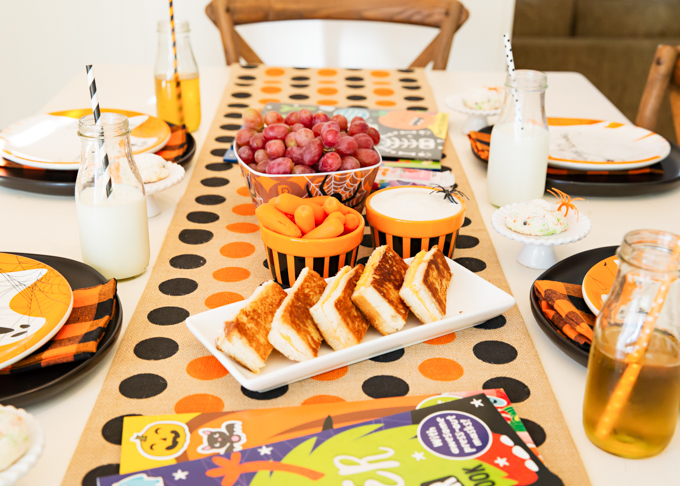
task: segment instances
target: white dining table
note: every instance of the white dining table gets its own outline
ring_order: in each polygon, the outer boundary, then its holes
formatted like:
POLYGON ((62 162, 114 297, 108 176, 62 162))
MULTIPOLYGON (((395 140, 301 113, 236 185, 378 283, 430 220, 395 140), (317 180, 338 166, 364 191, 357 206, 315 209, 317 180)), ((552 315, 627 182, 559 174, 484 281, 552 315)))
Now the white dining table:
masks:
MULTIPOLYGON (((680 432, 676 434, 670 446, 659 456, 643 460, 623 459, 601 451, 589 442, 582 426, 582 404, 587 370, 559 350, 538 326, 531 312, 529 300, 531 285, 541 271, 522 266, 515 259, 522 243, 505 239, 491 228, 491 217, 495 209, 487 200, 486 166, 472 155, 469 143, 462 130, 466 117, 450 110, 445 103, 447 96, 476 86, 502 84, 505 76, 503 72, 430 72, 426 74, 433 89, 439 109, 450 113, 449 134, 472 187, 501 264, 591 481, 594 486, 627 485, 680 484, 680 432)), ((74 199, 70 197, 41 195, 0 187, 0 213, 3 217, 0 232, 0 251, 48 254, 81 261, 80 247, 74 199)), ((116 350, 114 345, 113 351, 86 377, 58 395, 27 408, 37 419, 45 435, 45 446, 42 456, 34 468, 18 482, 16 486, 55 486, 60 484, 100 391, 116 350)), ((627 231, 644 228, 657 229, 680 233, 680 217, 676 214, 680 203, 680 188, 673 191, 640 196, 629 196, 623 193, 617 198, 588 197, 578 208, 593 222, 590 234, 580 242, 556 247, 558 260, 589 249, 619 244, 627 231)), ((628 122, 621 112, 584 77, 578 73, 557 72, 548 74, 546 109, 548 116, 589 118, 628 122)), ((152 114, 156 113, 152 70, 151 66, 129 65, 98 65, 97 82, 101 106, 133 110, 152 114)), ((181 183, 155 196, 162 210, 161 214, 149 220, 151 259, 149 269, 137 278, 120 282, 118 288, 124 311, 123 333, 148 280, 176 206, 185 190, 195 164, 186 165, 187 175, 181 183)), ((223 67, 202 67, 200 77, 202 124, 195 134, 198 156, 228 80, 229 68, 223 67)), ((43 107, 41 113, 90 106, 84 69, 43 107)))

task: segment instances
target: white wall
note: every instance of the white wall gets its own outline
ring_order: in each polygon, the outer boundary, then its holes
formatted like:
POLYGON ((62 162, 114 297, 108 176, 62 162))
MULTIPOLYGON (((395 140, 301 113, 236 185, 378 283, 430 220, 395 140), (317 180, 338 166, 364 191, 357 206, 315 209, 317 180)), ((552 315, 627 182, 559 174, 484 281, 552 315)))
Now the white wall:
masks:
MULTIPOLYGON (((84 70, 84 65, 106 63, 154 64, 157 46, 156 22, 168 16, 167 1, 159 0, 0 0, 0 127, 34 113, 68 81, 84 70)), ((322 66, 394 68, 407 66, 431 40, 437 32, 433 29, 411 26, 363 22, 295 21, 264 25, 253 25, 238 27, 241 33, 265 62, 272 65, 317 67, 322 66)), ((449 64, 450 70, 503 70, 504 57, 501 34, 511 30, 514 11, 514 0, 464 0, 471 17, 455 37, 449 64)), ((192 43, 199 66, 225 64, 219 33, 203 12, 208 0, 175 0, 176 18, 188 19, 192 28, 192 43)), ((99 97, 105 100, 105 92, 99 97)))

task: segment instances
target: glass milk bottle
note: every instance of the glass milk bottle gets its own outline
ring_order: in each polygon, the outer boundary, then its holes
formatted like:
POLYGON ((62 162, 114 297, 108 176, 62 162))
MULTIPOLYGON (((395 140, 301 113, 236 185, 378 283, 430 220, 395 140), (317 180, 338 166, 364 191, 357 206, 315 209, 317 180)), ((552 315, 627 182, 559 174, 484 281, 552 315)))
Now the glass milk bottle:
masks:
POLYGON ((516 70, 514 82, 508 74, 505 85, 506 91, 500 116, 491 133, 487 180, 488 198, 493 205, 498 206, 540 198, 544 196, 547 168, 549 140, 544 102, 547 85, 547 76, 543 72, 528 70, 516 70))
POLYGON ((618 270, 615 281, 595 324, 593 340, 589 356, 583 413, 583 423, 588 438, 598 447, 613 454, 629 458, 643 458, 659 454, 670 442, 676 427, 680 405, 680 279, 680 264, 673 254, 679 243, 680 237, 667 232, 652 230, 640 230, 628 233, 617 251, 618 270))
MULTIPOLYGON (((189 36, 190 30, 188 21, 175 21, 175 31, 178 67, 178 75, 180 82, 181 100, 183 108, 184 122, 188 131, 193 132, 199 128, 201 117, 199 81, 198 69, 191 46, 189 36)), ((158 22, 158 52, 154 69, 157 110, 158 117, 176 125, 180 125, 179 103, 174 76, 174 58, 170 25, 168 20, 158 22)))
POLYGON ((149 263, 150 251, 146 201, 143 182, 133 159, 129 135, 130 131, 127 117, 114 113, 101 113, 100 125, 95 125, 93 114, 80 118, 78 134, 81 139, 81 161, 77 177, 75 195, 83 262, 93 267, 108 278, 123 279, 136 276, 144 272, 149 263), (108 170, 104 167, 108 159, 108 170))

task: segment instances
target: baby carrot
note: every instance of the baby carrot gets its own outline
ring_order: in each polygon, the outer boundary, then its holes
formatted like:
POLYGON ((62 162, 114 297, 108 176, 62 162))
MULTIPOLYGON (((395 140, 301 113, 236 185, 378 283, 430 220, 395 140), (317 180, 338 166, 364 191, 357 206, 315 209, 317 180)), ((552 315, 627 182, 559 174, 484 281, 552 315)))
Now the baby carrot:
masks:
POLYGON ((303 199, 301 206, 306 206, 310 207, 313 211, 314 221, 317 226, 321 224, 324 220, 326 216, 325 212, 321 206, 311 202, 308 202, 308 199, 303 199))
POLYGON ((308 198, 304 199, 308 202, 311 202, 316 204, 320 206, 323 206, 324 202, 329 198, 332 196, 318 196, 316 197, 308 198))
POLYGON ((323 208, 326 214, 330 214, 334 212, 339 211, 344 215, 348 212, 348 209, 336 199, 331 197, 324 202, 323 208))
POLYGON ((344 230, 345 233, 349 233, 357 229, 360 223, 358 217, 353 213, 349 213, 345 215, 344 230))
POLYGON ((303 203, 303 199, 290 193, 285 193, 280 195, 274 199, 274 204, 277 209, 282 212, 293 215, 298 206, 303 203))
POLYGON ((344 225, 336 218, 330 218, 325 221, 319 226, 305 235, 302 239, 320 239, 333 238, 341 235, 344 229, 344 225))
POLYGON ((335 218, 339 220, 344 226, 345 222, 345 216, 339 211, 335 211, 327 216, 326 220, 333 218, 335 218))
POLYGON ((303 235, 305 235, 315 229, 315 225, 314 212, 309 205, 300 205, 295 211, 294 217, 296 225, 299 227, 303 235))
POLYGON ((262 226, 282 235, 298 238, 302 236, 301 230, 291 221, 287 218, 285 214, 278 210, 273 204, 266 203, 261 205, 256 209, 255 214, 262 226))

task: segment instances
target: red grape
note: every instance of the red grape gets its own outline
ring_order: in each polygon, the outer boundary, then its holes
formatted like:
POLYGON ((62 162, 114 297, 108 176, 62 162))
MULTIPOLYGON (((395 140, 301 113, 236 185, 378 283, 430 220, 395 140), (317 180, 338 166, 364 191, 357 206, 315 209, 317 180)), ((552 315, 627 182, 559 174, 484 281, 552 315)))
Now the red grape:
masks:
POLYGON ((295 146, 287 148, 285 153, 285 157, 290 158, 296 164, 301 164, 302 162, 302 147, 296 146, 295 146))
POLYGON ((348 126, 348 122, 345 116, 341 115, 342 114, 337 114, 332 117, 331 120, 336 122, 339 126, 342 131, 346 130, 348 126))
POLYGON ((266 127, 263 132, 264 138, 267 140, 271 140, 275 139, 284 140, 286 136, 290 130, 289 126, 282 124, 275 124, 266 127))
POLYGON ((311 167, 303 165, 295 165, 292 171, 292 174, 302 174, 315 173, 316 171, 311 167))
POLYGON ((267 166, 268 166, 271 161, 270 159, 267 159, 257 164, 256 169, 258 172, 262 173, 266 173, 267 166))
POLYGON ((339 169, 342 163, 342 159, 337 153, 333 152, 328 152, 319 160, 318 164, 318 168, 320 172, 333 172, 339 169))
POLYGON ((266 141, 263 134, 259 133, 255 135, 250 139, 249 147, 254 151, 264 148, 266 141))
POLYGON ((368 135, 364 133, 359 133, 353 136, 353 137, 356 141, 358 145, 358 148, 369 149, 373 147, 373 142, 372 138, 368 135))
POLYGON ((309 142, 315 138, 314 132, 306 127, 295 132, 295 135, 297 143, 300 147, 305 147, 309 142))
POLYGON ((258 133, 256 130, 249 128, 241 128, 236 134, 235 140, 238 146, 248 145, 252 137, 258 133))
POLYGON ((291 132, 286 135, 286 136, 284 140, 286 147, 298 146, 298 144, 296 138, 295 132, 291 132))
POLYGON ((326 122, 321 122, 323 123, 318 123, 313 126, 312 130, 315 136, 319 136, 321 135, 321 131, 325 123, 326 122))
POLYGON ((350 135, 345 131, 341 131, 340 133, 341 137, 349 137, 350 135))
POLYGON ((350 170, 359 169, 361 166, 360 162, 354 157, 352 156, 343 156, 341 160, 343 161, 339 170, 350 170))
POLYGON ((380 134, 378 130, 372 127, 369 127, 367 133, 371 138, 372 139, 374 144, 377 145, 380 143, 380 134))
POLYGON ((257 164, 253 163, 249 163, 251 164, 247 164, 250 169, 256 171, 257 171, 257 164))
POLYGON ((269 161, 270 157, 268 153, 264 149, 260 149, 256 151, 255 150, 254 157, 255 162, 259 164, 265 161, 269 161))
POLYGON ((266 143, 265 148, 271 159, 275 159, 284 156, 286 148, 284 142, 280 140, 271 140, 266 143))
POLYGON ((279 113, 275 111, 269 111, 264 117, 264 121, 266 125, 270 125, 278 123, 282 123, 285 121, 284 120, 283 116, 279 113))
POLYGON ((311 128, 313 124, 313 116, 310 110, 305 108, 304 108, 300 110, 298 115, 299 123, 303 124, 306 128, 311 128))
POLYGON ((296 111, 289 113, 285 118, 285 124, 290 125, 294 125, 294 124, 299 122, 299 116, 297 111, 296 111))
POLYGON ((268 174, 290 174, 294 168, 294 164, 292 160, 286 157, 281 157, 271 161, 267 166, 266 170, 268 174))
POLYGON ((313 124, 322 123, 329 121, 329 118, 327 114, 323 112, 319 112, 314 114, 313 119, 313 124))
POLYGON ((356 116, 351 120, 350 125, 353 124, 358 121, 362 121, 365 122, 365 119, 363 117, 359 116, 356 116))
POLYGON ((341 137, 335 149, 337 153, 343 156, 353 155, 359 147, 357 140, 350 136, 341 137))
POLYGON ((323 153, 323 146, 322 141, 316 138, 311 141, 303 148, 302 153, 302 159, 301 163, 304 165, 311 166, 317 163, 323 153))
POLYGON ((371 149, 360 148, 356 151, 354 156, 358 159, 362 167, 374 166, 378 164, 380 160, 378 153, 371 149))
POLYGON ((339 132, 341 131, 339 125, 335 122, 333 121, 329 121, 324 124, 321 129, 321 134, 323 134, 326 130, 330 129, 334 129, 338 131, 339 132))
POLYGON ((297 123, 291 126, 291 131, 294 132, 306 127, 301 123, 297 123))
POLYGON ((351 124, 347 131, 351 135, 355 135, 358 133, 365 133, 367 132, 369 128, 368 124, 364 121, 358 121, 351 124))
POLYGON ((322 141, 325 147, 330 148, 337 146, 340 140, 340 132, 332 128, 329 129, 322 133, 322 141))
POLYGON ((262 130, 264 124, 264 120, 262 114, 254 108, 249 108, 244 111, 243 116, 244 127, 258 130, 262 130))
POLYGON ((238 155, 243 162, 247 164, 251 164, 254 160, 254 154, 252 150, 249 146, 245 145, 238 149, 238 155))

